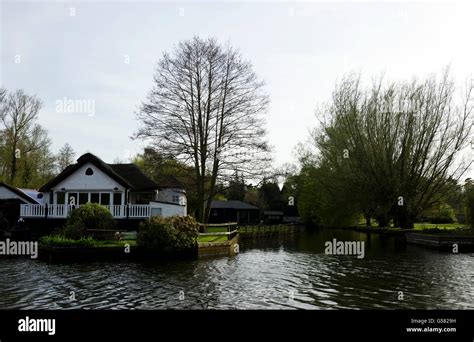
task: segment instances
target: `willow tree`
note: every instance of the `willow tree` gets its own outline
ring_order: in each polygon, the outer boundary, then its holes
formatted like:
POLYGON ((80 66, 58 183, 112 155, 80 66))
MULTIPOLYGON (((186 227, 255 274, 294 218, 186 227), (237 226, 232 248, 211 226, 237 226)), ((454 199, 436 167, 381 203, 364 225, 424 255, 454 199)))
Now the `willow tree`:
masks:
POLYGON ((464 162, 457 159, 458 153, 467 146, 472 126, 472 82, 468 86, 460 103, 455 99, 455 86, 446 73, 439 79, 433 76, 421 81, 392 83, 376 82, 368 89, 363 88, 358 77, 349 76, 337 87, 331 104, 326 112, 328 119, 322 126, 322 131, 316 137, 316 144, 320 152, 320 161, 329 170, 325 175, 327 188, 346 189, 338 194, 355 203, 367 217, 375 216, 381 226, 386 226, 392 218, 395 224, 404 228, 412 228, 417 215, 439 203, 447 194, 453 181, 459 181, 473 161, 464 162))
POLYGON ((239 51, 229 46, 223 46, 213 39, 194 38, 180 43, 173 53, 165 53, 158 63, 154 77, 154 86, 137 114, 142 124, 136 136, 149 141, 160 154, 171 156, 195 168, 196 190, 199 204, 198 216, 201 221, 207 221, 210 209, 210 202, 215 194, 217 181, 227 181, 236 171, 247 177, 259 177, 269 160, 269 149, 265 139, 266 132, 264 128, 263 115, 266 111, 268 98, 263 89, 263 83, 257 77, 250 62, 243 59, 239 51))

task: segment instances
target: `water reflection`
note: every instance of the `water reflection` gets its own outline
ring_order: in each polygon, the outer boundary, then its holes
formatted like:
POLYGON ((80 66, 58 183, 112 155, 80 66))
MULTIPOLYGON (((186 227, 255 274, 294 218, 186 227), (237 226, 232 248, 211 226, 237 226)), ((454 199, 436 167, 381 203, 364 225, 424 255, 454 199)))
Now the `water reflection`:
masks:
POLYGON ((344 308, 361 309, 379 308, 456 309, 473 308, 474 288, 472 284, 474 272, 474 260, 471 254, 452 255, 406 245, 399 238, 352 232, 323 230, 318 232, 300 234, 292 238, 242 242, 240 254, 234 257, 161 263, 94 263, 52 264, 24 259, 0 259, 0 309, 161 309, 165 308, 186 309, 279 309, 283 308, 328 309, 344 308), (366 245, 365 259, 358 259, 354 256, 333 256, 324 254, 324 242, 335 238, 339 240, 364 240, 366 245), (399 291, 403 291, 404 301, 397 300, 399 291), (77 300, 71 301, 71 290, 77 300))

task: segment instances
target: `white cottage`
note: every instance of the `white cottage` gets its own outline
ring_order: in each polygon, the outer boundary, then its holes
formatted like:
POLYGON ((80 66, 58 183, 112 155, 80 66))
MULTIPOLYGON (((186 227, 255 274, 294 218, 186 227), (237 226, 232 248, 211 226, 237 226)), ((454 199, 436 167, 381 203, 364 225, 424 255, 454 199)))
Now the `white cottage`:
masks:
POLYGON ((57 176, 38 190, 42 199, 42 204, 21 204, 20 211, 20 216, 24 218, 66 218, 71 210, 88 202, 100 204, 107 207, 115 219, 139 219, 157 215, 164 216, 180 215, 178 216, 187 216, 186 197, 185 191, 177 185, 157 184, 149 178, 135 164, 107 164, 93 154, 87 153, 79 157, 76 164, 70 165, 57 176))

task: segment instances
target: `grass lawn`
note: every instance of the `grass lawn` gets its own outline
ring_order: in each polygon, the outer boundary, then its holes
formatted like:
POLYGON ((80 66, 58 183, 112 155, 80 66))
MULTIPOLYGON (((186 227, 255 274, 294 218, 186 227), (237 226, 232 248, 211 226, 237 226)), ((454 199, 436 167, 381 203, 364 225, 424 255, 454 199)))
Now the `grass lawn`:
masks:
POLYGON ((414 229, 417 230, 432 229, 436 229, 434 228, 440 229, 451 230, 461 228, 468 228, 468 226, 464 224, 454 223, 442 223, 438 224, 426 223, 415 223, 414 225, 414 229))
MULTIPOLYGON (((464 229, 469 228, 467 225, 458 223, 444 223, 436 224, 424 222, 414 223, 414 230, 437 229, 443 230, 464 229)), ((370 228, 378 228, 377 222, 375 220, 371 220, 371 226, 367 227, 366 224, 365 220, 361 220, 358 222, 358 226, 363 227, 370 228)), ((393 227, 393 223, 387 228, 392 229, 400 229, 397 227, 398 228, 393 227)))
POLYGON ((200 242, 223 242, 227 241, 227 236, 225 235, 216 235, 214 236, 210 235, 212 236, 199 236, 197 241, 200 242))
POLYGON ((227 232, 228 230, 228 228, 226 227, 207 227, 207 231, 208 233, 221 232, 227 232))
POLYGON ((82 238, 78 240, 69 239, 64 237, 60 235, 52 235, 50 236, 45 236, 40 239, 40 244, 45 246, 56 247, 124 247, 127 243, 131 246, 136 246, 136 240, 124 240, 120 241, 116 240, 97 240, 90 238, 82 238))
POLYGON ((122 247, 126 244, 127 244, 132 247, 137 245, 136 240, 124 240, 120 241, 114 240, 106 240, 102 241, 100 239, 95 245, 94 243, 94 247, 122 247))
MULTIPOLYGON (((227 235, 209 235, 207 236, 199 236, 197 241, 200 242, 226 242, 227 240, 227 235)), ((207 227, 207 233, 209 233, 228 232, 228 227, 214 227, 210 226, 212 227, 207 227)))

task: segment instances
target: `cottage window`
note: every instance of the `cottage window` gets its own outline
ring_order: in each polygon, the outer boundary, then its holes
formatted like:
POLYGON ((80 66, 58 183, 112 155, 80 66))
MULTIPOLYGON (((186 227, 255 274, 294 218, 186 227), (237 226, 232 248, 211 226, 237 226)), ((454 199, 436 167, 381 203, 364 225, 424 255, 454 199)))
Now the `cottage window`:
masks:
POLYGON ((90 202, 93 203, 100 203, 100 200, 99 193, 91 193, 90 196, 90 202))
POLYGON ((79 205, 82 205, 87 203, 88 201, 88 193, 79 193, 79 205))
POLYGON ((57 198, 57 202, 55 203, 60 204, 65 204, 65 193, 63 192, 57 192, 56 194, 57 198))
POLYGON ((155 196, 155 194, 150 192, 145 192, 141 193, 137 193, 136 196, 136 204, 149 204, 150 201, 154 200, 155 196))
POLYGON ((101 193, 100 204, 103 205, 110 205, 110 194, 108 193, 101 193))
POLYGON ((113 196, 113 204, 116 205, 121 205, 122 201, 122 194, 120 193, 114 193, 113 196))
POLYGON ((87 168, 86 172, 84 173, 88 176, 94 175, 93 174, 93 170, 91 168, 87 168))

